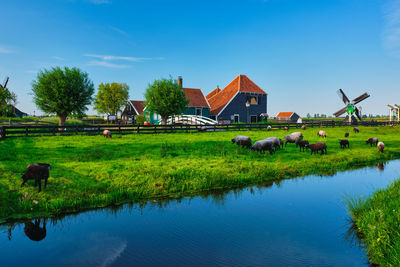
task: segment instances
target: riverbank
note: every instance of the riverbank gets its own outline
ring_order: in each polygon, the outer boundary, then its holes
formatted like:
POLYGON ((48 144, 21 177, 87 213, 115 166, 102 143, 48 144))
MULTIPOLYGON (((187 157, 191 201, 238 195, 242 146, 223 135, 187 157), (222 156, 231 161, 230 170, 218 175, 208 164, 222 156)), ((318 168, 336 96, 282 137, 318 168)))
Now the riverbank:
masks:
POLYGON ((120 204, 124 202, 165 197, 174 198, 199 194, 205 191, 228 188, 235 188, 258 182, 272 181, 313 174, 325 175, 400 157, 400 149, 397 145, 400 140, 400 127, 360 127, 360 134, 354 134, 351 127, 324 128, 328 137, 325 141, 316 136, 317 129, 308 129, 303 131, 305 138, 311 142, 326 141, 329 154, 321 156, 299 151, 294 144, 288 144, 287 148, 276 152, 274 155, 254 153, 231 144, 231 139, 237 135, 248 135, 253 141, 263 139, 269 136, 285 137, 286 131, 253 131, 204 133, 115 136, 111 139, 106 139, 101 136, 79 136, 6 139, 0 143, 0 149, 7 152, 0 154, 0 220, 46 216, 56 216, 85 209, 120 204), (42 162, 50 163, 52 167, 47 188, 39 194, 31 181, 21 188, 21 174, 29 163, 42 162), (386 144, 385 154, 378 153, 377 148, 365 144, 366 139, 376 136, 386 144), (337 140, 350 131, 350 149, 341 150, 337 140))
POLYGON ((366 247, 366 251, 369 257, 370 262, 382 266, 400 266, 400 260, 400 180, 397 180, 387 188, 376 191, 373 195, 367 198, 360 198, 349 200, 348 207, 354 223, 357 234, 366 247))

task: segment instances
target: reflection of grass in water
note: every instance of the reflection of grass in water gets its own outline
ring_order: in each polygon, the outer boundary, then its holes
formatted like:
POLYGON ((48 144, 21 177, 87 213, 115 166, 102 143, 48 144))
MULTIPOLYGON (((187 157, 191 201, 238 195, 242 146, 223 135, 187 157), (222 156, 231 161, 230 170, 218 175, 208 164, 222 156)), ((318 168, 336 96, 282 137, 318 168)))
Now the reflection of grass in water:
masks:
POLYGON ((328 148, 328 155, 312 155, 308 152, 300 153, 293 143, 273 155, 256 153, 231 144, 231 139, 237 135, 248 135, 254 141, 271 136, 284 137, 287 131, 252 131, 178 134, 138 135, 115 136, 111 139, 106 139, 101 136, 83 136, 6 139, 0 143, 0 149, 11 153, 0 155, 0 218, 21 217, 29 217, 41 215, 54 215, 81 210, 86 208, 101 207, 133 200, 166 197, 179 197, 199 194, 206 191, 240 187, 254 183, 271 181, 310 174, 331 174, 339 170, 349 169, 383 160, 391 159, 400 155, 400 147, 395 146, 400 140, 399 127, 361 127, 360 134, 353 134, 350 128, 325 128, 328 138, 322 139, 316 136, 317 128, 303 131, 305 138, 311 142, 326 141, 328 148), (29 163, 42 162, 50 163, 52 167, 48 188, 39 194, 33 186, 33 181, 29 181, 27 186, 21 187, 21 174, 29 163), (381 154, 377 152, 377 148, 365 144, 365 140, 374 136, 384 140, 386 147, 385 153, 381 154), (341 150, 337 139, 342 138, 345 131, 350 132, 350 149, 341 150))
POLYGON ((360 197, 347 200, 347 205, 354 224, 355 231, 360 240, 365 244, 367 253, 371 262, 383 266, 400 266, 400 180, 397 180, 386 189, 378 190, 371 197, 367 198, 360 197))

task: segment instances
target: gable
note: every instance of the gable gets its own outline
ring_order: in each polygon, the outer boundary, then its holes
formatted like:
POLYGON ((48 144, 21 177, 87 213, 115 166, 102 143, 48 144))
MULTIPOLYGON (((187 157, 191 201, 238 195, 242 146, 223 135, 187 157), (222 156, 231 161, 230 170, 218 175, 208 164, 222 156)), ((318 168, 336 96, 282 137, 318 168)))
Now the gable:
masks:
POLYGON ((181 89, 184 91, 186 98, 190 100, 189 105, 188 103, 187 107, 205 107, 209 108, 209 105, 206 100, 201 90, 202 89, 185 88, 181 89))
POLYGON ((230 82, 224 89, 217 93, 215 93, 216 89, 209 94, 211 98, 207 98, 211 108, 211 114, 218 115, 233 98, 237 93, 241 92, 246 93, 250 93, 266 95, 266 92, 263 90, 245 75, 238 75, 235 79, 230 82))

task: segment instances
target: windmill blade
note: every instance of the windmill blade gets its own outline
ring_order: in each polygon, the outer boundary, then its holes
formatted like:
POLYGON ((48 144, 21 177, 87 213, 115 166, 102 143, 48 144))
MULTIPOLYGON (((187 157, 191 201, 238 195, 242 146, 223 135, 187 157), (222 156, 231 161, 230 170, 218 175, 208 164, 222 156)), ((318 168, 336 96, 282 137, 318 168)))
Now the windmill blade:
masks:
POLYGON ((354 99, 353 100, 353 104, 357 104, 362 101, 371 96, 367 93, 365 93, 360 96, 354 99))
POLYGON ((388 104, 387 105, 390 109, 394 109, 396 107, 391 106, 393 105, 388 104))
POLYGON ((2 85, 3 88, 7 88, 8 80, 9 82, 9 77, 6 77, 3 83, 3 87, 2 85))
POLYGON ((341 96, 342 100, 346 105, 350 103, 350 101, 346 95, 344 93, 342 89, 339 89, 337 92, 340 98, 341 96))
POLYGON ((335 116, 338 117, 343 114, 346 113, 347 109, 347 107, 345 107, 340 110, 332 114, 335 116))
POLYGON ((355 114, 360 121, 362 120, 361 115, 358 108, 356 106, 355 109, 355 114))

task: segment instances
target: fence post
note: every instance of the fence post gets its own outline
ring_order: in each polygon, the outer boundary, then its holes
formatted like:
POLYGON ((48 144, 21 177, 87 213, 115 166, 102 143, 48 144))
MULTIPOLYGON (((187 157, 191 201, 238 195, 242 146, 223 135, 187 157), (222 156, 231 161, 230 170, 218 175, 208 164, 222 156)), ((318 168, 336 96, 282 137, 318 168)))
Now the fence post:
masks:
POLYGON ((140 129, 139 131, 140 128, 138 124, 137 129, 137 134, 139 134, 139 133, 140 129))
POLYGON ((26 136, 28 136, 28 126, 27 128, 26 126, 25 131, 26 136))
POLYGON ((0 140, 5 138, 5 128, 2 126, 0 126, 0 140))
POLYGON ((100 126, 97 126, 98 130, 98 135, 100 135, 100 126))

